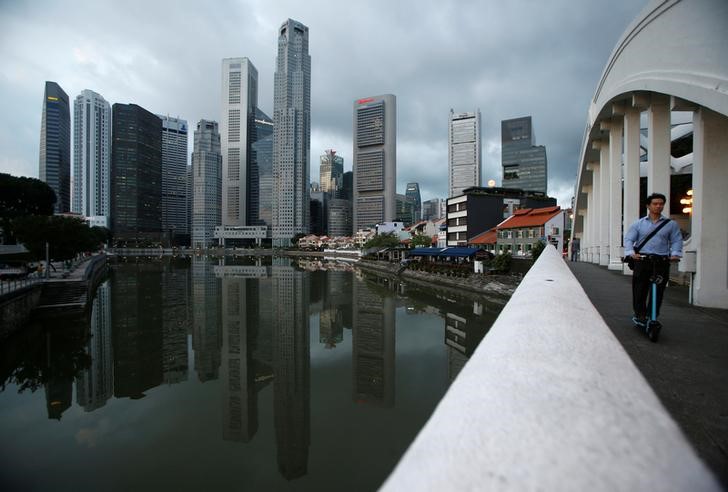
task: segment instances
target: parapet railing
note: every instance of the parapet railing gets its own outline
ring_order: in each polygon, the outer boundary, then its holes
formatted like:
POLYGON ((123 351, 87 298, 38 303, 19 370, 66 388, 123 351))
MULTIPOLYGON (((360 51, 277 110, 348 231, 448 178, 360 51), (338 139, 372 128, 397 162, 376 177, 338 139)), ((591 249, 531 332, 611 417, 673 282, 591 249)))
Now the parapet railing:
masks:
POLYGON ((0 280, 0 296, 38 283, 42 283, 43 279, 39 277, 28 277, 21 279, 14 279, 0 280))
POLYGON ((384 491, 418 490, 652 490, 671 491, 721 490, 716 480, 697 456, 634 364, 604 322, 556 250, 549 245, 525 277, 482 342, 383 486, 384 491))

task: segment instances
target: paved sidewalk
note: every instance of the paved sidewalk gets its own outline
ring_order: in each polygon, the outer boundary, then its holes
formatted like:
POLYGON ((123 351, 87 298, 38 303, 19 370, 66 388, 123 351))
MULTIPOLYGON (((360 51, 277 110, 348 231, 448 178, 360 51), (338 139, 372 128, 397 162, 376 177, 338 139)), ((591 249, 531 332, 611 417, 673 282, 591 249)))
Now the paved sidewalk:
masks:
POLYGON ((663 326, 658 344, 651 343, 644 334, 636 329, 631 320, 631 277, 592 264, 579 262, 568 264, 596 308, 703 460, 713 471, 728 491, 728 310, 701 308, 689 305, 687 287, 667 286, 660 317, 663 326))

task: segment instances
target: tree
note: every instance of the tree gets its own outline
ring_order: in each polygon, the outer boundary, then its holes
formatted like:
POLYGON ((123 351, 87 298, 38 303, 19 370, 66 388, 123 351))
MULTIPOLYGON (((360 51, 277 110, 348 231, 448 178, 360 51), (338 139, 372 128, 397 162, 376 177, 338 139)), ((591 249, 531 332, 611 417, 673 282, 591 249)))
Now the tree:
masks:
POLYGON ((56 195, 52 188, 46 183, 35 178, 17 177, 0 172, 0 227, 7 243, 14 241, 14 221, 18 218, 33 215, 49 216, 53 214, 56 201, 56 195))
POLYGON ((81 252, 97 250, 101 243, 107 239, 108 235, 107 229, 98 227, 89 228, 83 220, 74 217, 54 216, 44 216, 32 215, 15 219, 14 226, 17 240, 25 245, 35 259, 41 259, 45 257, 45 245, 48 241, 50 258, 57 260, 64 260, 71 259, 81 252))
POLYGON ((496 255, 491 262, 491 268, 497 271, 506 272, 510 270, 511 263, 512 259, 512 255, 508 252, 496 255))
POLYGON ((393 233, 385 233, 376 235, 371 239, 364 244, 364 248, 387 247, 394 247, 398 246, 400 242, 399 238, 396 234, 392 232, 393 233))
POLYGON ((531 255, 534 261, 538 259, 538 258, 545 248, 546 247, 546 243, 542 241, 537 241, 539 242, 534 243, 531 250, 531 255))
POLYGON ((416 234, 412 236, 411 243, 413 247, 428 247, 432 245, 432 238, 426 235, 420 234, 416 234))

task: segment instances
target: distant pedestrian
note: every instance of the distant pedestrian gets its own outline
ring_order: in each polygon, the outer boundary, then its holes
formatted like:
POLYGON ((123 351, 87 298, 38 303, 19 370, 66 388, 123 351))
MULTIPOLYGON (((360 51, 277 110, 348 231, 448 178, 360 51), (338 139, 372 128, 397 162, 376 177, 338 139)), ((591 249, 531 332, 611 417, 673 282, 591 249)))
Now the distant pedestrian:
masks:
POLYGON ((634 269, 632 283, 633 296, 634 322, 640 324, 646 324, 648 311, 647 300, 653 271, 657 281, 656 312, 658 315, 666 285, 669 278, 670 261, 678 260, 682 255, 682 236, 677 223, 662 215, 666 200, 665 194, 653 193, 647 197, 646 202, 648 214, 631 225, 624 237, 624 254, 634 259, 634 269), (654 230, 658 230, 648 241, 644 241, 654 230))

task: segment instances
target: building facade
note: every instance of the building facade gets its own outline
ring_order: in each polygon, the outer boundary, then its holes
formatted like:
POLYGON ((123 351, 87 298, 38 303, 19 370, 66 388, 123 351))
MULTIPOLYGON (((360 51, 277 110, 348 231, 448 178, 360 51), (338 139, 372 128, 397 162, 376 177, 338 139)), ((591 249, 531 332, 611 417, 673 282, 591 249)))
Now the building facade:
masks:
POLYGON ((519 208, 538 208, 552 206, 556 206, 556 199, 548 197, 545 193, 526 191, 517 189, 472 187, 465 190, 463 194, 456 197, 452 197, 447 200, 447 247, 456 246, 465 246, 470 239, 494 227, 510 216, 519 208))
POLYGON ((441 211, 441 204, 444 201, 438 198, 434 198, 423 202, 422 211, 422 220, 432 220, 442 218, 441 211))
POLYGON ((194 144, 192 158, 192 223, 191 244, 194 249, 202 249, 212 246, 215 242, 214 233, 215 227, 221 224, 222 168, 221 140, 217 122, 205 120, 199 120, 194 136, 194 144))
POLYGON ((295 235, 309 232, 309 201, 308 190, 310 167, 309 157, 310 147, 311 58, 308 52, 309 36, 308 27, 299 22, 289 19, 279 27, 277 65, 275 75, 274 97, 273 182, 272 243, 277 246, 288 246, 295 235))
POLYGON ((351 201, 346 199, 331 199, 328 203, 328 235, 332 237, 351 236, 352 234, 352 218, 351 201))
POLYGON ((188 125, 186 120, 162 115, 158 115, 162 122, 162 228, 165 235, 165 243, 177 245, 189 245, 189 222, 186 205, 187 195, 186 177, 187 165, 188 133, 188 125))
POLYGON ((247 226, 247 215, 248 199, 247 195, 249 160, 249 155, 254 125, 254 119, 258 98, 258 71, 247 58, 227 58, 222 60, 221 118, 219 128, 221 141, 222 165, 222 224, 226 226, 247 226))
POLYGON ((111 220, 114 242, 119 245, 138 246, 159 245, 162 240, 162 215, 161 206, 162 184, 162 122, 156 115, 135 104, 117 104, 112 107, 112 123, 111 220))
POLYGON ((536 146, 531 116, 501 121, 502 145, 502 160, 503 174, 502 187, 511 188, 547 193, 547 159, 545 146, 536 146))
POLYGON ((482 162, 481 141, 481 115, 479 109, 474 112, 455 113, 451 108, 448 123, 448 197, 459 196, 464 189, 474 186, 481 186, 481 166, 482 162))
POLYGON ((73 171, 72 212, 91 218, 97 223, 103 223, 105 227, 109 227, 110 201, 111 137, 111 106, 102 96, 91 90, 84 90, 76 98, 74 102, 73 149, 73 171))
POLYGON ((67 95, 56 82, 46 81, 45 86, 42 113, 39 159, 39 179, 47 183, 56 193, 55 213, 68 213, 71 209, 71 199, 70 195, 71 185, 71 129, 69 99, 67 95))
POLYGON ((388 94, 354 100, 353 113, 354 144, 353 149, 353 199, 354 231, 373 226, 378 223, 391 221, 395 218, 396 172, 396 99, 394 95, 388 94))
POLYGON ((343 157, 336 155, 336 150, 330 149, 320 156, 320 183, 321 191, 328 193, 331 198, 342 198, 343 187, 344 161, 343 157))
POLYGON ((414 208, 414 212, 413 223, 422 219, 422 203, 420 191, 419 184, 415 182, 407 184, 406 189, 405 195, 413 204, 414 208))

